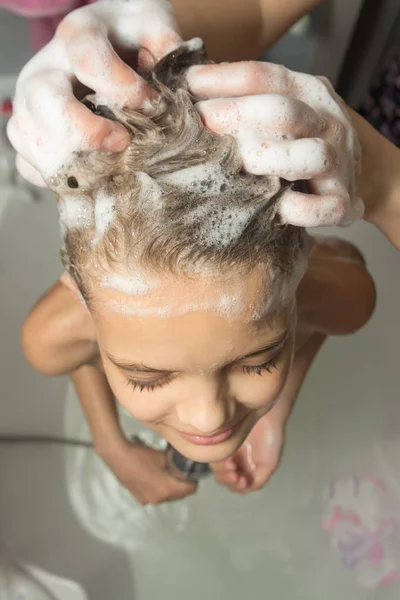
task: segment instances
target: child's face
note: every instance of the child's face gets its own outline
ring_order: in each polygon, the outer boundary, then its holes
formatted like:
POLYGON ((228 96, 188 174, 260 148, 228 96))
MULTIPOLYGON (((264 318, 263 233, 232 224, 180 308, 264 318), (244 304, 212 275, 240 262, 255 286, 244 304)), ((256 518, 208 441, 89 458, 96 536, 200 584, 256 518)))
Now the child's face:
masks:
POLYGON ((93 316, 96 325, 99 346, 108 381, 118 401, 131 415, 166 438, 179 452, 196 461, 207 462, 219 461, 233 454, 243 443, 256 422, 273 406, 286 381, 290 367, 293 349, 294 311, 289 309, 276 312, 273 317, 261 317, 268 291, 264 278, 255 271, 250 275, 225 281, 200 278, 196 281, 179 280, 165 281, 148 294, 134 297, 113 289, 97 288, 96 293, 97 306, 93 316), (223 305, 226 310, 214 309, 223 305), (165 313, 165 306, 172 309, 165 313))

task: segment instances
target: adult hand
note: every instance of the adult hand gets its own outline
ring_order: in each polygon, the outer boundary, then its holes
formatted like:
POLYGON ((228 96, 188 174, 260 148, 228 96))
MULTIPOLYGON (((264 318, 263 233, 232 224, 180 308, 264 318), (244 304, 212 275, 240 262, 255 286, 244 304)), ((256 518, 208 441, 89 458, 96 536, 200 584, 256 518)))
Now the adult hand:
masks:
POLYGON ((191 67, 188 73, 189 90, 198 98, 206 98, 195 104, 205 124, 214 132, 234 135, 237 140, 243 159, 243 168, 254 174, 277 175, 290 181, 308 180, 308 194, 290 189, 283 195, 280 207, 280 214, 283 221, 297 226, 346 225, 362 217, 364 208, 362 200, 357 197, 355 181, 360 159, 360 149, 358 139, 345 106, 326 79, 292 71, 281 66, 263 62, 243 62, 238 63, 198 66, 191 67))
POLYGON ((277 423, 272 411, 261 418, 250 433, 245 442, 236 454, 225 460, 211 465, 216 480, 229 488, 233 492, 244 494, 263 488, 278 467, 280 462, 284 444, 284 426, 277 423))
POLYGON ((167 473, 165 463, 165 452, 158 451, 141 444, 137 444, 124 441, 115 448, 107 450, 100 454, 102 458, 119 480, 132 494, 140 504, 145 505, 150 504, 154 505, 166 502, 179 500, 196 492, 197 488, 196 483, 179 481, 167 473))
POLYGON ((51 178, 59 168, 70 161, 72 153, 76 151, 98 150, 121 151, 129 144, 129 136, 123 126, 94 114, 73 95, 79 87, 92 90, 108 105, 113 105, 146 109, 147 102, 154 97, 155 92, 141 77, 119 57, 138 49, 138 64, 148 66, 178 46, 182 41, 177 30, 170 3, 166 0, 136 0, 128 2, 121 0, 103 0, 91 5, 75 10, 62 20, 52 41, 27 63, 18 78, 14 103, 14 111, 8 126, 8 133, 10 140, 17 152, 17 166, 23 176, 37 185, 46 185, 44 180, 51 178))

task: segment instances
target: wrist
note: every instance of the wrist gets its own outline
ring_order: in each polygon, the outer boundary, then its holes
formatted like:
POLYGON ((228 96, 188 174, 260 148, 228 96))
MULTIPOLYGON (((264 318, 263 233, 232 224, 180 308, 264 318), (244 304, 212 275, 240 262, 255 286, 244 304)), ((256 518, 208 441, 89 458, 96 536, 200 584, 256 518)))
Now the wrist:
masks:
POLYGON ((106 462, 108 462, 124 453, 129 444, 128 440, 125 437, 121 431, 119 435, 117 434, 110 436, 100 436, 98 435, 94 437, 94 448, 99 457, 106 462))
POLYGON ((351 113, 352 119, 360 140, 362 149, 362 168, 357 179, 357 195, 363 199, 365 206, 364 219, 379 228, 395 245, 399 246, 398 234, 400 222, 400 150, 376 130, 363 118, 352 110, 351 113))

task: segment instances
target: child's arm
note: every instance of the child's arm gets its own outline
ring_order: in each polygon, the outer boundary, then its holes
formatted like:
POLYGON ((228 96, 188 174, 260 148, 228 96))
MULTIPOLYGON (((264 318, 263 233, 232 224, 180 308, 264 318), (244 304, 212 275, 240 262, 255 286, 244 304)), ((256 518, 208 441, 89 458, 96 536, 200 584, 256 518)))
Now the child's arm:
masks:
POLYGON ((229 487, 232 491, 245 494, 263 487, 279 466, 284 444, 286 424, 305 378, 314 360, 326 337, 321 334, 315 333, 296 353, 289 377, 276 405, 265 416, 261 418, 250 433, 244 445, 234 456, 224 461, 212 465, 217 481, 229 487))
POLYGON ((164 501, 181 499, 197 490, 195 485, 178 481, 167 474, 164 467, 165 459, 164 454, 147 447, 131 443, 125 436, 119 422, 114 395, 100 366, 94 328, 90 315, 63 284, 58 282, 39 301, 29 315, 23 327, 23 348, 28 361, 38 371, 49 376, 70 375, 90 428, 96 451, 120 481, 135 497, 142 504, 157 504, 164 501))
POLYGON ((101 455, 105 453, 106 448, 112 449, 122 443, 125 438, 120 425, 115 402, 114 396, 104 373, 99 370, 96 366, 89 364, 84 364, 72 372, 70 377, 74 384, 75 389, 83 410, 91 432, 96 451, 101 455))

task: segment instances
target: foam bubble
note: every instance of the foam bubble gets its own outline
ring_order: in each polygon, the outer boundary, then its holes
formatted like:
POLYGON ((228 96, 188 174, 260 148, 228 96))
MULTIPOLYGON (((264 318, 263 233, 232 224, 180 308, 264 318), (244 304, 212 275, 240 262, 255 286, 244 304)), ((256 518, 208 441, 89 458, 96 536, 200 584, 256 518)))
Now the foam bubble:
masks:
POLYGON ((101 281, 101 287, 106 288, 110 288, 129 295, 130 296, 142 296, 147 294, 157 286, 157 282, 145 279, 137 274, 123 275, 115 273, 111 273, 104 276, 101 281))
POLYGON ((104 235, 111 223, 114 217, 115 213, 115 197, 110 195, 100 192, 94 196, 95 204, 94 212, 95 220, 96 238, 99 239, 104 235))
POLYGON ((203 182, 211 182, 211 185, 207 187, 216 189, 218 183, 221 179, 225 179, 220 166, 211 163, 205 163, 178 170, 167 174, 159 178, 161 182, 188 189, 188 191, 192 190, 194 185, 200 184, 203 182))
POLYGON ((58 206, 59 214, 59 218, 61 229, 64 233, 69 229, 90 228, 93 224, 94 217, 93 212, 93 207, 89 202, 71 195, 66 194, 59 202, 58 206))
POLYGON ((199 238, 206 246, 221 247, 226 247, 235 242, 243 233, 258 208, 254 206, 243 207, 237 206, 221 206, 217 201, 199 207, 190 212, 184 220, 188 223, 197 224, 199 228, 197 234, 199 238))
POLYGON ((140 191, 139 200, 141 206, 145 209, 147 208, 157 210, 157 211, 163 208, 162 193, 163 193, 161 188, 154 179, 147 174, 143 172, 137 172, 136 177, 141 187, 140 191))
POLYGON ((198 201, 198 205, 188 209, 184 222, 188 225, 193 225, 199 241, 208 247, 224 248, 235 242, 243 233, 259 206, 243 202, 243 199, 264 197, 266 202, 280 190, 280 181, 278 177, 259 178, 250 175, 241 179, 232 180, 228 174, 224 172, 219 164, 206 163, 180 170, 163 176, 161 180, 164 184, 168 184, 181 189, 190 198, 191 193, 198 201))

